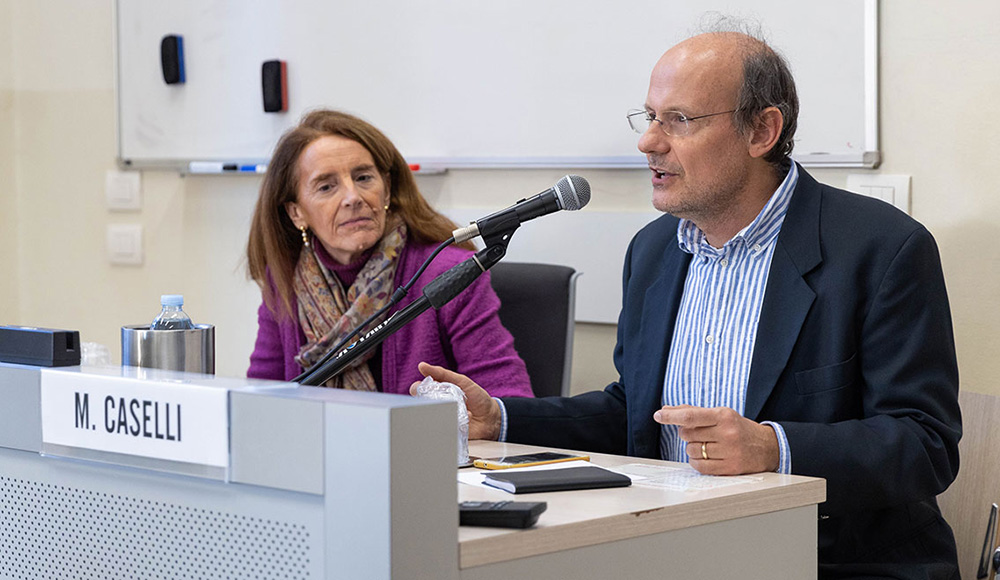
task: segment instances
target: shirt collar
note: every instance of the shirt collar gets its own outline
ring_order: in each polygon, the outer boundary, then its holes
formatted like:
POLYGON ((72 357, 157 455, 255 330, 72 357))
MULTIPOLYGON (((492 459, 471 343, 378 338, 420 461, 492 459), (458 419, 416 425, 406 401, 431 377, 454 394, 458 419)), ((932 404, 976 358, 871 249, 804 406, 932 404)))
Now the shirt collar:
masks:
POLYGON ((678 246, 682 251, 698 256, 714 257, 724 255, 727 249, 740 242, 748 247, 764 247, 777 236, 798 178, 797 164, 793 162, 783 180, 760 212, 752 222, 741 230, 721 248, 715 248, 710 245, 704 232, 688 219, 680 219, 677 231, 678 246))

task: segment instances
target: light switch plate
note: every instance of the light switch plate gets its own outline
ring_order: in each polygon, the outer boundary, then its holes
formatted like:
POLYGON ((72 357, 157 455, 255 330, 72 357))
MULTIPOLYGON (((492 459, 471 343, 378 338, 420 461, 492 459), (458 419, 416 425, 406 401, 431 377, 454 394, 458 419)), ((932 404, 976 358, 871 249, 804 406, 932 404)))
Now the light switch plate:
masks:
POLYGON ((848 174, 846 187, 849 191, 880 199, 897 207, 906 213, 910 215, 910 185, 911 177, 907 175, 872 174, 848 174))
POLYGON ((141 173, 137 171, 127 171, 107 170, 106 175, 106 201, 108 209, 114 211, 137 211, 141 209, 141 173))
POLYGON ((142 226, 137 224, 109 224, 107 228, 107 250, 110 263, 114 265, 122 265, 137 266, 143 264, 142 237, 142 226))

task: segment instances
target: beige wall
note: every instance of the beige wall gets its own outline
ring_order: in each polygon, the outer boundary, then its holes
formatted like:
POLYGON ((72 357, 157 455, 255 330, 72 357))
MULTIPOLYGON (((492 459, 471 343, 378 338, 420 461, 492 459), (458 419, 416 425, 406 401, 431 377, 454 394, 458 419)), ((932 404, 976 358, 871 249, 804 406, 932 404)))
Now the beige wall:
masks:
MULTIPOLYGON (((0 277, 0 322, 80 329, 83 340, 106 344, 118 360, 120 325, 144 323, 157 313, 160 293, 182 292, 192 318, 217 325, 217 367, 219 374, 243 375, 256 332, 257 289, 242 274, 242 252, 259 177, 181 177, 172 172, 143 172, 143 207, 139 213, 109 213, 104 200, 104 172, 115 167, 111 2, 107 0, 0 0, 0 209, 0 270, 16 275, 0 277), (110 267, 105 252, 105 230, 112 223, 143 224, 146 259, 142 267, 110 267)), ((945 5, 929 0, 882 0, 881 5, 881 138, 885 173, 912 174, 912 213, 935 234, 941 247, 952 302, 964 389, 1000 393, 993 379, 1000 369, 993 329, 1000 326, 996 234, 1000 224, 1000 199, 993 190, 1000 172, 991 165, 1000 144, 997 115, 993 114, 994 95, 1000 94, 1000 42, 990 26, 1000 18, 1000 6, 993 0, 973 0, 945 5)), ((438 206, 499 206, 552 184, 565 170, 466 170, 418 178, 429 199, 438 206)), ((577 325, 573 391, 601 387, 612 377, 613 325, 577 325)), ((586 171, 595 193, 591 206, 598 209, 646 210, 649 203, 648 176, 640 170, 586 171)), ((813 171, 820 180, 843 186, 848 170, 813 171)), ((605 275, 618 277, 618 265, 610 265, 605 275)))
POLYGON ((14 141, 15 129, 14 118, 13 43, 12 36, 13 24, 11 16, 12 10, 11 0, 0 0, 0 324, 9 324, 18 321, 18 253, 17 249, 16 188, 13 166, 14 160, 14 141))
POLYGON ((942 253, 956 333, 963 389, 1000 395, 1000 341, 997 337, 1000 326, 1000 247, 996 242, 1000 229, 1000 163, 1000 117, 992 112, 1000 90, 1000 40, 995 23, 1000 19, 1000 3, 993 0, 966 0, 950 3, 897 1, 882 2, 881 91, 882 142, 885 153, 884 172, 913 174, 913 215, 925 224, 936 237, 942 253))

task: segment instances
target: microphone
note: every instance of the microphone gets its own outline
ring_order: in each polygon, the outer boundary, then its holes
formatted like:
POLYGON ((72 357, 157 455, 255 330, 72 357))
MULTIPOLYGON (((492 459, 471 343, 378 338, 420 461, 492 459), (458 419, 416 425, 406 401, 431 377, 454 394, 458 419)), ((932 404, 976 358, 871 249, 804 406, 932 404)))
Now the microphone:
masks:
POLYGON ((515 229, 523 222, 560 210, 576 211, 582 208, 589 202, 591 195, 589 183, 583 177, 576 175, 566 175, 552 187, 532 197, 520 200, 512 206, 478 220, 470 225, 453 231, 456 244, 479 236, 488 237, 501 232, 515 229))

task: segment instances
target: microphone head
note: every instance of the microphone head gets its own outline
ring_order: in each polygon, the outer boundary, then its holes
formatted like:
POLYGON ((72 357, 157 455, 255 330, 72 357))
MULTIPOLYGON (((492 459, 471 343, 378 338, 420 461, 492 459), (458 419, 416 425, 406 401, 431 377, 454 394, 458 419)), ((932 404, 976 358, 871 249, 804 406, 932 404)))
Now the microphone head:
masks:
POLYGON ((562 210, 574 211, 578 210, 585 206, 589 202, 591 195, 589 183, 583 177, 576 175, 566 175, 557 182, 553 188, 562 210))

